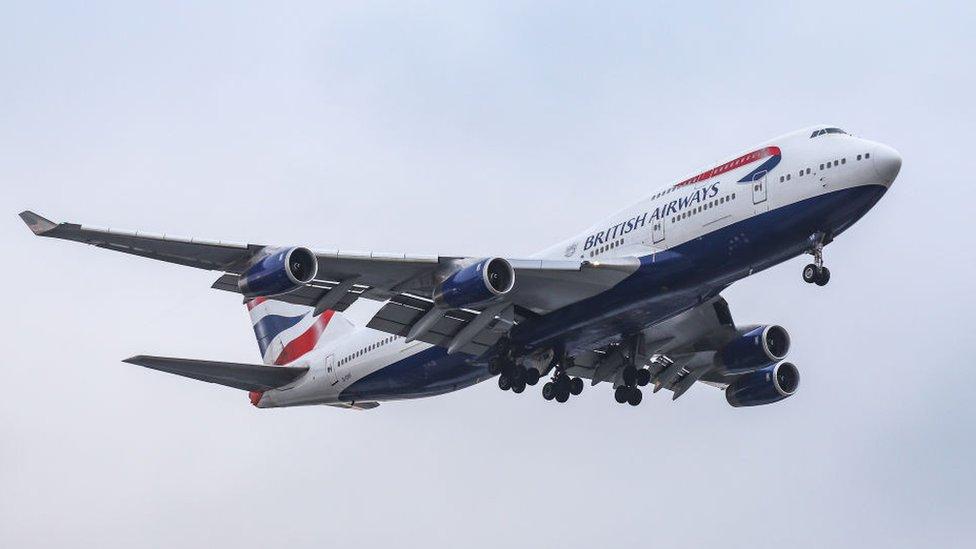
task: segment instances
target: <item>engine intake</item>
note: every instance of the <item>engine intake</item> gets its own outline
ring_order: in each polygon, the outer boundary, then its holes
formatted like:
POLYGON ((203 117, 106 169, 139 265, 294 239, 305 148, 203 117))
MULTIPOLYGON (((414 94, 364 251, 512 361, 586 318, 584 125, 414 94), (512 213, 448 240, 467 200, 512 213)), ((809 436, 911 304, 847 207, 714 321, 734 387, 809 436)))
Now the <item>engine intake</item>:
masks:
POLYGON ((742 373, 760 369, 782 360, 786 357, 790 348, 790 336, 785 329, 777 325, 752 327, 743 331, 740 335, 725 346, 719 354, 720 363, 726 372, 733 373, 742 373))
POLYGON ((312 281, 316 275, 318 263, 315 254, 305 247, 293 247, 272 251, 259 259, 247 269, 239 279, 238 286, 242 294, 247 297, 266 297, 288 293, 312 281))
POLYGON ((433 298, 436 304, 443 307, 459 308, 477 305, 494 299, 507 293, 513 288, 515 281, 515 274, 514 269, 508 261, 502 258, 487 258, 456 271, 449 276, 434 289, 433 298))
POLYGON ((800 378, 798 370, 794 365, 788 362, 781 362, 753 372, 744 374, 726 388, 726 397, 729 404, 735 407, 755 406, 773 403, 784 399, 795 393, 798 387, 800 378))

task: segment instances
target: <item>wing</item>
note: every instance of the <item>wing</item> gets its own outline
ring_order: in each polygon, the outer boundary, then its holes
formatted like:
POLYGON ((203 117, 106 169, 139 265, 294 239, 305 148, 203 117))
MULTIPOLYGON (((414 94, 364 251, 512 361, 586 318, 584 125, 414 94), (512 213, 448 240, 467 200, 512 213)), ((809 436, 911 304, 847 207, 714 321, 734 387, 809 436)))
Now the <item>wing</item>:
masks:
POLYGON ((633 363, 639 368, 647 364, 655 392, 666 388, 673 392, 672 398, 677 399, 698 381, 724 388, 731 380, 715 371, 715 354, 737 335, 737 330, 727 303, 724 298, 717 296, 645 330, 633 342, 584 353, 576 358, 574 365, 568 373, 591 380, 594 385, 601 382, 609 382, 620 385, 625 365, 633 363))
MULTIPOLYGON (((430 297, 440 276, 459 265, 481 258, 447 256, 327 250, 315 251, 319 272, 311 282, 274 299, 315 308, 317 313, 328 309, 343 310, 360 297, 388 302, 369 326, 396 334, 412 334, 412 338, 448 347, 453 351, 477 354, 488 348, 503 333, 528 315, 545 314, 602 292, 622 281, 640 266, 639 259, 627 257, 595 262, 571 260, 532 259, 507 259, 516 272, 516 285, 504 298, 504 308, 492 303, 491 316, 480 319, 475 328, 464 329, 483 313, 483 308, 436 312, 437 319, 428 314, 433 305, 430 297), (417 329, 421 320, 424 330, 417 329)), ((25 211, 19 215, 36 235, 75 241, 139 256, 223 273, 211 287, 239 293, 238 280, 257 257, 276 247, 262 244, 242 244, 85 226, 73 223, 55 223, 33 212, 25 211)))
POLYGON ((288 385, 306 373, 309 368, 299 367, 268 366, 165 357, 139 355, 124 360, 124 362, 190 378, 249 391, 264 391, 288 385))

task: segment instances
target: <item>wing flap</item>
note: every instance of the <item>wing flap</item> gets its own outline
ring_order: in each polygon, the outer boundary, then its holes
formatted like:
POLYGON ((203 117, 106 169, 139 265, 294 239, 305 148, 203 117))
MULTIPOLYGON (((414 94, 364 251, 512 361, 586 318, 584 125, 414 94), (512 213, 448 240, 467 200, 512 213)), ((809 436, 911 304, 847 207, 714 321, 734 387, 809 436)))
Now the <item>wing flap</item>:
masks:
POLYGON ((307 372, 308 368, 300 367, 269 366, 179 358, 155 356, 139 355, 122 360, 124 362, 193 379, 249 391, 264 391, 288 385, 307 372))

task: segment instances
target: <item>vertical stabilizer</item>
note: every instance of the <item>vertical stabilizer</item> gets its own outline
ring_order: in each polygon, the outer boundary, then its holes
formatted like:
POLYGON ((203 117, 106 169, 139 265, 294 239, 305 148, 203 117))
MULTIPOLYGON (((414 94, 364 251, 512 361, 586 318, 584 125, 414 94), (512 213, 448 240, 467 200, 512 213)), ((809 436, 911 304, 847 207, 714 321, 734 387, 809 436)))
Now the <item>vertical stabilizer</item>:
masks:
POLYGON ((331 310, 327 310, 316 316, 312 308, 259 297, 246 302, 254 331, 264 364, 271 365, 285 365, 294 361, 316 348, 328 342, 333 341, 353 331, 355 326, 340 313, 331 310))

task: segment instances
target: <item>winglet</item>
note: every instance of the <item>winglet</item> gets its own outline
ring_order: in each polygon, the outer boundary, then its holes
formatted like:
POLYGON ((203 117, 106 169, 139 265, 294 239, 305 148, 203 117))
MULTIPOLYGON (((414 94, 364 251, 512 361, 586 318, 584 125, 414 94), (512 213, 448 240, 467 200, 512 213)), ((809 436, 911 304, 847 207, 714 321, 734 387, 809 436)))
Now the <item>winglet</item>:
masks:
POLYGON ((35 235, 43 235, 48 232, 57 227, 57 224, 31 211, 27 210, 20 213, 19 215, 24 222, 25 222, 35 235))

